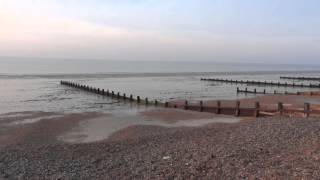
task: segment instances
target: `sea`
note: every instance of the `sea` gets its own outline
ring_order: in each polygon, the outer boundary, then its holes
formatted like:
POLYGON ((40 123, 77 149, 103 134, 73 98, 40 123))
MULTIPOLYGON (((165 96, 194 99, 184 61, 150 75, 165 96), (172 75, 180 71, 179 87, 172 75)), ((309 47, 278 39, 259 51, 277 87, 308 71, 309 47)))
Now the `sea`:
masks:
POLYGON ((310 89, 237 85, 233 84, 200 81, 201 77, 212 78, 224 78, 238 80, 252 80, 289 82, 311 84, 319 84, 320 82, 312 81, 283 80, 278 77, 283 76, 297 76, 320 77, 320 65, 290 64, 243 63, 216 63, 210 62, 156 61, 119 61, 97 60, 55 59, 32 59, 0 58, 0 116, 3 117, 16 113, 25 112, 53 112, 66 113, 89 112, 106 112, 121 109, 126 109, 129 107, 122 102, 92 94, 68 87, 60 85, 60 80, 70 81, 123 93, 132 94, 135 96, 147 97, 151 100, 167 101, 180 100, 184 99, 189 101, 206 100, 212 100, 239 99, 249 97, 254 97, 255 95, 236 94, 236 88, 238 87, 242 89, 246 88, 251 89, 256 88, 259 92, 264 89, 268 92, 278 91, 283 92, 309 91, 310 89))

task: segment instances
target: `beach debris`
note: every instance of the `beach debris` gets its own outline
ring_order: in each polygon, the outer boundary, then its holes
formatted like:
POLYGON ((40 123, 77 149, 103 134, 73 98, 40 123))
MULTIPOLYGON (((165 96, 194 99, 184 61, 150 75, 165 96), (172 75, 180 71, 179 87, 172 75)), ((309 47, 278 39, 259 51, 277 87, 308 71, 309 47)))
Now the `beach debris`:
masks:
POLYGON ((171 158, 170 156, 165 156, 161 159, 166 160, 167 160, 171 158))

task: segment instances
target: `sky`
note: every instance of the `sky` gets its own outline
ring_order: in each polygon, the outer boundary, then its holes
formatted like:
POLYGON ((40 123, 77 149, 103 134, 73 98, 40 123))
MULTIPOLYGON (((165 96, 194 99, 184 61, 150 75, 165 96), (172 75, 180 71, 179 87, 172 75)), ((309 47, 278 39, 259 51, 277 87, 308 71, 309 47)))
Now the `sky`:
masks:
POLYGON ((119 60, 160 61, 195 61, 230 62, 312 63, 320 63, 320 1, 316 0, 0 0, 0 57, 24 57, 119 60))

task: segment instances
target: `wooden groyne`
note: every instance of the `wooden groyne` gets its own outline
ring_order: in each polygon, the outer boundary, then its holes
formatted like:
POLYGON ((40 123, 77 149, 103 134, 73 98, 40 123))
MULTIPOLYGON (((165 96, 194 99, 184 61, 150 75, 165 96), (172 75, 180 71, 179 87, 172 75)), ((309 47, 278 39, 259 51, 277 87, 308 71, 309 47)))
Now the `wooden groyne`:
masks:
POLYGON ((60 81, 61 86, 62 85, 65 85, 70 87, 89 92, 100 95, 108 97, 119 100, 130 102, 134 102, 138 104, 152 105, 159 106, 163 105, 164 107, 164 103, 160 103, 158 100, 150 101, 148 97, 143 98, 139 96, 135 96, 131 94, 129 95, 125 94, 127 93, 122 93, 114 91, 97 88, 90 86, 86 85, 82 85, 78 83, 66 81, 60 81))
POLYGON ((238 86, 236 90, 237 93, 254 94, 266 94, 283 95, 297 95, 314 96, 319 96, 320 94, 320 92, 298 92, 300 91, 294 92, 287 92, 289 91, 280 92, 275 90, 272 92, 267 92, 266 89, 263 89, 263 91, 257 91, 257 89, 256 88, 252 90, 247 89, 249 88, 242 89, 241 90, 238 86))
POLYGON ((307 85, 308 84, 302 84, 304 83, 299 84, 295 83, 289 83, 285 82, 285 83, 265 81, 258 81, 240 80, 224 79, 210 78, 201 78, 201 81, 210 81, 226 83, 240 84, 251 85, 268 86, 285 87, 291 87, 296 88, 294 87, 305 88, 319 88, 320 90, 320 84, 311 84, 311 83, 307 85))
POLYGON ((246 117, 254 116, 255 117, 265 116, 278 115, 276 114, 283 115, 289 112, 297 112, 304 113, 306 117, 313 113, 318 114, 320 113, 320 111, 310 110, 310 103, 305 103, 303 110, 297 109, 284 109, 282 103, 278 104, 278 110, 265 110, 260 108, 260 102, 255 102, 253 107, 243 107, 240 105, 240 101, 235 101, 233 106, 224 106, 221 101, 216 101, 216 105, 205 105, 203 101, 189 103, 188 101, 184 101, 184 103, 172 102, 166 102, 162 103, 157 100, 150 101, 150 99, 146 97, 147 98, 142 98, 139 96, 134 96, 131 94, 128 96, 124 93, 117 92, 98 88, 73 82, 65 81, 60 81, 60 84, 63 85, 81 90, 99 95, 108 97, 126 102, 134 103, 138 104, 143 104, 147 106, 152 105, 158 107, 173 108, 177 108, 187 110, 212 113, 219 114, 239 116, 246 117))
POLYGON ((296 80, 307 81, 320 81, 320 77, 296 77, 284 76, 280 76, 280 79, 296 80))

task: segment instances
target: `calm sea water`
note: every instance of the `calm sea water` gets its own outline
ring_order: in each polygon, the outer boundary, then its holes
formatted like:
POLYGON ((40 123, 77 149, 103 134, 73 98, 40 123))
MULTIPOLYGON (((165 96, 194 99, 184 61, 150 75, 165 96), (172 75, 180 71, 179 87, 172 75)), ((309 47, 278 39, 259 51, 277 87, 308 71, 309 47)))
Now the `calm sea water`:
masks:
MULTIPOLYGON (((278 79, 280 75, 297 76, 315 76, 320 77, 320 65, 285 65, 251 64, 230 64, 198 62, 132 62, 98 61, 94 60, 90 61, 54 60, 29 60, 1 59, 0 64, 0 114, 29 111, 60 112, 68 113, 71 112, 80 112, 97 111, 106 112, 119 109, 128 109, 129 106, 111 99, 91 94, 59 85, 59 80, 69 80, 101 88, 147 97, 152 100, 156 99, 161 101, 165 101, 179 99, 198 100, 221 99, 235 99, 247 97, 245 95, 236 93, 236 85, 200 81, 200 77, 228 78, 242 80, 259 80, 286 81, 278 79)), ((295 92, 309 89, 275 88, 267 88, 267 92, 272 90, 295 92)), ((266 87, 259 87, 253 86, 249 88, 263 89, 266 87)))

